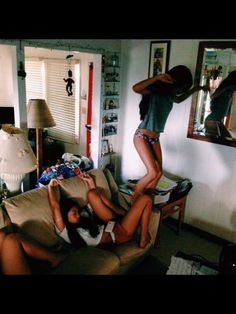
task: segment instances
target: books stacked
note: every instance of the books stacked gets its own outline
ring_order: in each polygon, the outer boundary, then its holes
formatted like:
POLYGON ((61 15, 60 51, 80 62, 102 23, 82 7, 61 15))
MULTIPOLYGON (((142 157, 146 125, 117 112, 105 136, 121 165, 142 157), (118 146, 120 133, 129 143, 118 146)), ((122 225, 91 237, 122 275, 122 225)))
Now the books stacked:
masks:
POLYGON ((168 202, 168 201, 170 197, 170 192, 156 192, 158 193, 154 195, 153 200, 153 204, 155 205, 168 202))
POLYGON ((168 178, 164 175, 163 174, 159 181, 156 187, 157 191, 168 192, 169 192, 174 189, 177 185, 177 182, 172 180, 168 178))
MULTIPOLYGON (((167 202, 169 200, 171 191, 177 186, 177 182, 170 179, 163 175, 162 176, 158 183, 156 187, 156 189, 154 189, 149 193, 153 198, 153 203, 155 204, 159 204, 167 202)), ((128 180, 128 183, 123 184, 119 185, 119 191, 124 193, 128 195, 132 194, 136 184, 137 184, 138 180, 128 180)))
POLYGON ((120 185, 119 186, 119 191, 124 193, 130 195, 133 193, 133 190, 130 188, 128 184, 122 184, 120 185))
POLYGON ((163 203, 168 202, 171 192, 178 184, 177 182, 168 178, 164 175, 162 175, 157 185, 155 190, 154 203, 154 205, 163 203))

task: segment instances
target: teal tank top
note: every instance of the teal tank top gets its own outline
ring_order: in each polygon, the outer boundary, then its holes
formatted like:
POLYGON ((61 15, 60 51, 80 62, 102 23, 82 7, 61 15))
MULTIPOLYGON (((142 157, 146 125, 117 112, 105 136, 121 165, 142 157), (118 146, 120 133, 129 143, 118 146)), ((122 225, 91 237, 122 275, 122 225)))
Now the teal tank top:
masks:
POLYGON ((143 121, 139 124, 138 128, 149 129, 147 130, 154 131, 160 133, 160 132, 164 132, 165 125, 170 112, 172 109, 174 100, 173 96, 169 95, 151 94, 150 95, 150 102, 148 111, 145 116, 143 121))
POLYGON ((219 121, 223 122, 223 119, 228 115, 231 105, 232 101, 232 97, 233 91, 231 90, 225 90, 221 95, 211 100, 210 109, 211 109, 211 113, 207 116, 205 120, 210 120, 219 121))

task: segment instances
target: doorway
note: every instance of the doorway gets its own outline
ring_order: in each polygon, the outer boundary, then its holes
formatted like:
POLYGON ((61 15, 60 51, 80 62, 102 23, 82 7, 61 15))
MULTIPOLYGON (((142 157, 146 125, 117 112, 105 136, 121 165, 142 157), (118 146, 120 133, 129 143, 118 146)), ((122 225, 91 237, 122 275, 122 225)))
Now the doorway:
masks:
POLYGON ((88 97, 88 107, 87 122, 86 126, 87 130, 87 144, 86 142, 87 150, 87 157, 90 158, 91 154, 91 136, 92 124, 91 126, 92 118, 92 102, 93 84, 93 63, 90 63, 89 66, 89 78, 88 97))
MULTIPOLYGON (((72 113, 71 109, 73 106, 73 113, 65 125, 65 131, 69 128, 74 131, 74 136, 73 140, 64 139, 65 132, 62 132, 62 139, 58 138, 59 131, 56 135, 57 140, 61 140, 63 144, 65 152, 85 156, 89 153, 90 157, 93 161, 94 167, 98 166, 100 142, 100 125, 101 83, 101 55, 99 54, 75 51, 70 52, 73 56, 72 60, 74 64, 79 66, 79 78, 76 84, 74 97, 71 97, 66 94, 64 98, 64 94, 60 94, 58 100, 52 106, 56 107, 62 98, 69 103, 65 106, 65 101, 61 111, 59 117, 68 115, 70 106, 70 113, 72 113), (92 128, 88 137, 87 136, 87 128, 85 127, 89 120, 92 128), (89 140, 90 148, 88 151, 87 146, 89 140), (75 104, 71 104, 73 98, 75 104), (92 74, 90 64, 92 64, 92 74)), ((64 67, 65 71, 53 73, 55 74, 53 79, 58 80, 61 84, 60 92, 66 93, 66 85, 63 80, 66 76, 68 71, 67 62, 68 51, 64 50, 33 47, 25 47, 25 61, 29 60, 36 61, 45 61, 41 71, 45 71, 45 64, 51 63, 48 60, 56 60, 60 67, 64 67)), ((47 102, 49 84, 46 84, 42 90, 42 94, 33 96, 36 98, 45 98, 47 102)), ((29 99, 29 89, 26 88, 26 99, 29 99)), ((48 105, 53 114, 50 99, 48 105)), ((52 135, 56 133, 56 130, 49 130, 52 135)), ((51 73, 59 68, 55 66, 51 73)), ((72 70, 73 74, 78 72, 72 70)), ((36 86, 34 90, 36 92, 36 86)))

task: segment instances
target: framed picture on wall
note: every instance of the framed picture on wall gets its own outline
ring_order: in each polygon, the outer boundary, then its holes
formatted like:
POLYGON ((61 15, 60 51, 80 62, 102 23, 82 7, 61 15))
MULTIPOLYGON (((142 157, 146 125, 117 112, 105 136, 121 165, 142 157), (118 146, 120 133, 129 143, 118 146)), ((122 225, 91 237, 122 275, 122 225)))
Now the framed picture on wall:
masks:
POLYGON ((107 139, 103 139, 102 141, 101 154, 104 155, 109 153, 109 143, 107 139))
POLYGON ((170 48, 170 41, 151 41, 150 44, 149 68, 149 77, 163 73, 165 73, 168 69, 169 62, 170 48))

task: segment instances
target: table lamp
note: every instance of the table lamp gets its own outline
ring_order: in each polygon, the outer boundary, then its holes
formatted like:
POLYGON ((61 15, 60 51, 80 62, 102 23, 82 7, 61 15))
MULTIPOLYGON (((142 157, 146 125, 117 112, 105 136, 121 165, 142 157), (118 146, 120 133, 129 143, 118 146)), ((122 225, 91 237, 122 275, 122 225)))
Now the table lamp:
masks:
POLYGON ((55 126, 56 124, 47 105, 45 100, 43 99, 30 99, 27 106, 27 124, 28 128, 35 128, 36 130, 36 144, 37 168, 37 178, 38 180, 42 169, 42 129, 55 126))
POLYGON ((19 193, 21 189, 21 183, 26 173, 33 171, 37 168, 37 162, 36 158, 23 130, 19 128, 10 126, 4 126, 0 131, 0 148, 1 146, 0 155, 0 176, 4 181, 10 193, 10 195, 19 193))

